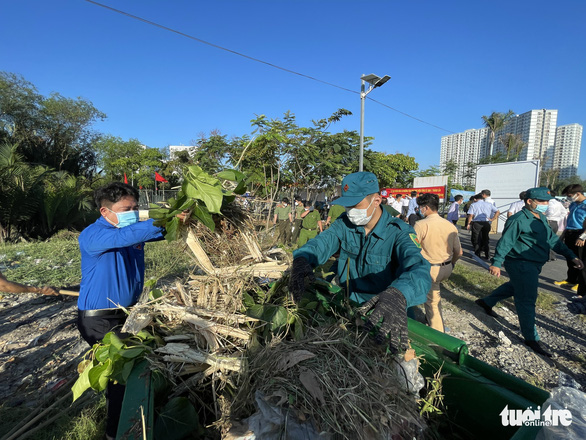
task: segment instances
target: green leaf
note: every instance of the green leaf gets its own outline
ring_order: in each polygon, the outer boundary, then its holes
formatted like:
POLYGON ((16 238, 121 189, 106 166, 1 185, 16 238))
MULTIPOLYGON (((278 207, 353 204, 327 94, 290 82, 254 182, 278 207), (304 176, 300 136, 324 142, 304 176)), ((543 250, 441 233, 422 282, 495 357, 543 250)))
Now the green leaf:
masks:
POLYGON ((112 371, 112 362, 109 358, 107 361, 103 363, 93 367, 89 370, 88 377, 90 385, 93 389, 97 391, 101 391, 105 390, 109 381, 109 377, 112 371))
POLYGON ((251 306, 246 310, 246 315, 256 319, 263 319, 263 317, 265 310, 265 306, 257 304, 255 304, 251 306))
POLYGON ((174 241, 176 240, 178 236, 179 224, 179 218, 175 217, 174 218, 168 221, 166 225, 165 239, 170 242, 174 241))
POLYGON ((192 218, 196 218, 199 220, 213 232, 215 228, 215 223, 212 216, 206 207, 199 204, 197 204, 194 208, 192 212, 192 218))
POLYGON ((247 189, 247 186, 245 181, 243 180, 239 182, 237 186, 233 191, 236 194, 241 195, 245 193, 247 189))
POLYGON ((159 208, 157 209, 150 209, 149 212, 149 218, 156 219, 161 219, 166 217, 169 210, 163 208, 159 208))
POLYGON ((138 346, 134 347, 131 347, 127 349, 122 350, 120 353, 123 358, 132 359, 133 359, 145 353, 146 351, 146 347, 142 346, 138 346))
POLYGON ((160 298, 164 295, 163 291, 160 289, 152 289, 149 293, 149 299, 152 300, 156 300, 160 298))
POLYGON ((109 355, 109 345, 101 345, 96 349, 95 354, 95 359, 99 362, 103 362, 107 360, 109 355))
POLYGON ((184 182, 183 189, 187 196, 198 199, 204 202, 208 210, 212 213, 220 213, 220 209, 222 204, 223 194, 220 182, 206 173, 196 166, 191 166, 186 176, 186 182, 184 182))
POLYGON ((254 300, 251 295, 243 291, 242 296, 243 305, 247 308, 254 306, 256 304, 254 300))
POLYGON ((89 372, 92 367, 88 365, 83 372, 82 372, 77 380, 72 387, 73 397, 73 401, 77 400, 87 389, 91 387, 89 379, 89 372))
POLYGON ((162 409, 159 413, 155 423, 154 432, 154 438, 169 440, 180 440, 197 431, 199 424, 198 415, 193 406, 186 397, 177 397, 170 400, 162 409))
POLYGON ((287 324, 288 316, 288 312, 286 308, 280 306, 276 306, 274 311, 270 320, 271 324, 271 330, 274 332, 278 330, 287 324))
POLYGON ((121 373, 122 380, 125 384, 128 380, 128 378, 131 373, 134 366, 135 361, 133 360, 129 360, 131 361, 126 362, 123 367, 121 373))
POLYGON ((220 172, 215 175, 220 179, 221 179, 240 182, 241 181, 246 178, 245 174, 239 171, 230 169, 231 170, 224 170, 220 172))
POLYGON ((114 347, 118 349, 124 348, 124 344, 120 338, 113 332, 109 332, 106 336, 109 334, 109 343, 114 347))

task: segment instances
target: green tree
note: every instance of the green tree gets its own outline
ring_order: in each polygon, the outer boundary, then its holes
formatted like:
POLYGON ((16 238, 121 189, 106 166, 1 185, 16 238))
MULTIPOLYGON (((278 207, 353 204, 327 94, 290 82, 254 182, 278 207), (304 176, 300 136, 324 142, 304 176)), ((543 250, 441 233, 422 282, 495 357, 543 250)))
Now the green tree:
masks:
POLYGON ((460 188, 456 188, 453 181, 454 181, 456 173, 457 173, 459 166, 457 162, 453 159, 450 159, 445 163, 442 171, 442 175, 447 175, 448 177, 448 187, 458 189, 462 189, 460 188))
POLYGON ((415 177, 430 177, 437 176, 441 175, 439 166, 435 165, 433 165, 423 170, 418 171, 415 173, 415 177))
POLYGON ((75 175, 84 175, 90 178, 96 171, 96 159, 91 145, 100 136, 90 128, 95 121, 105 119, 105 115, 94 107, 92 103, 81 98, 73 99, 54 93, 47 97, 40 95, 32 83, 28 82, 22 76, 0 71, 0 142, 6 142, 18 146, 18 152, 26 162, 42 164, 60 171, 67 171, 75 175))
POLYGON ((514 111, 510 110, 506 113, 498 112, 494 112, 490 115, 481 117, 484 124, 489 130, 489 156, 493 156, 493 150, 495 138, 496 133, 503 129, 506 124, 511 120, 514 115, 514 111))
POLYGON ((381 152, 371 151, 365 151, 365 161, 368 165, 368 169, 376 175, 381 188, 387 187, 408 186, 412 184, 413 173, 419 166, 413 157, 399 153, 391 154, 386 154, 381 152))
POLYGON ((499 141, 503 144, 506 152, 506 157, 507 161, 510 159, 517 161, 520 154, 523 149, 527 145, 522 139, 520 135, 509 133, 507 133, 503 136, 499 137, 499 141))
POLYGON ((229 143, 226 138, 226 135, 221 135, 219 131, 215 130, 211 132, 209 138, 202 134, 198 140, 193 144, 197 146, 193 158, 193 162, 201 167, 202 169, 210 174, 214 174, 225 168, 227 162, 229 151, 229 143))
POLYGON ((139 140, 135 139, 130 139, 126 141, 119 137, 108 135, 103 137, 93 144, 97 155, 98 164, 107 180, 112 181, 121 181, 126 173, 130 184, 134 184, 135 174, 138 173, 142 165, 142 159, 145 149, 139 140))

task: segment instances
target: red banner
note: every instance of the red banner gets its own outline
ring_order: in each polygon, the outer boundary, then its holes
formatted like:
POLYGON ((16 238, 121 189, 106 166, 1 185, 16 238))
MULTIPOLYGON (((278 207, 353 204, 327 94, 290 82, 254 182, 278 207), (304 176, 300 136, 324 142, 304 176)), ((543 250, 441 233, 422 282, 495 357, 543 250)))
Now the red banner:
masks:
POLYGON ((419 196, 419 193, 426 193, 437 194, 440 199, 445 199, 445 186, 435 186, 433 187, 409 188, 383 188, 381 191, 381 195, 385 196, 384 192, 386 191, 386 197, 393 196, 391 197, 396 197, 397 194, 410 195, 412 191, 416 191, 419 196))

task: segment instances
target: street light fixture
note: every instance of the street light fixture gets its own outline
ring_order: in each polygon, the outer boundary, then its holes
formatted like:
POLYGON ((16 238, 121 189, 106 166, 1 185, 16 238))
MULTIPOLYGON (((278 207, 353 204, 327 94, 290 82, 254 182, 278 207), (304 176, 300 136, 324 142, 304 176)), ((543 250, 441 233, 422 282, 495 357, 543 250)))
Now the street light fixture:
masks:
POLYGON ((379 87, 385 84, 391 77, 386 75, 382 78, 374 74, 367 75, 361 75, 361 108, 360 131, 360 144, 359 167, 359 171, 363 171, 363 155, 364 133, 364 117, 365 99, 368 94, 375 88, 379 87), (368 90, 366 90, 366 83, 370 84, 368 90))

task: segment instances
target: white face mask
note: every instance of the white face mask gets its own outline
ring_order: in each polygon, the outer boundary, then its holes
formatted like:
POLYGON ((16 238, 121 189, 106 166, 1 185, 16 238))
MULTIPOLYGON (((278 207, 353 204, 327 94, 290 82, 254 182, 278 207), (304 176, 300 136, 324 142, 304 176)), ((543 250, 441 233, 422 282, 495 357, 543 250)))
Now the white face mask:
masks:
POLYGON ((577 202, 579 197, 579 195, 575 194, 572 197, 571 195, 571 199, 573 202, 577 202))
POLYGON ((374 200, 374 197, 370 203, 368 207, 364 209, 352 208, 347 211, 347 215, 350 222, 358 226, 362 226, 368 224, 373 216, 374 212, 369 216, 368 216, 367 212, 374 200))

